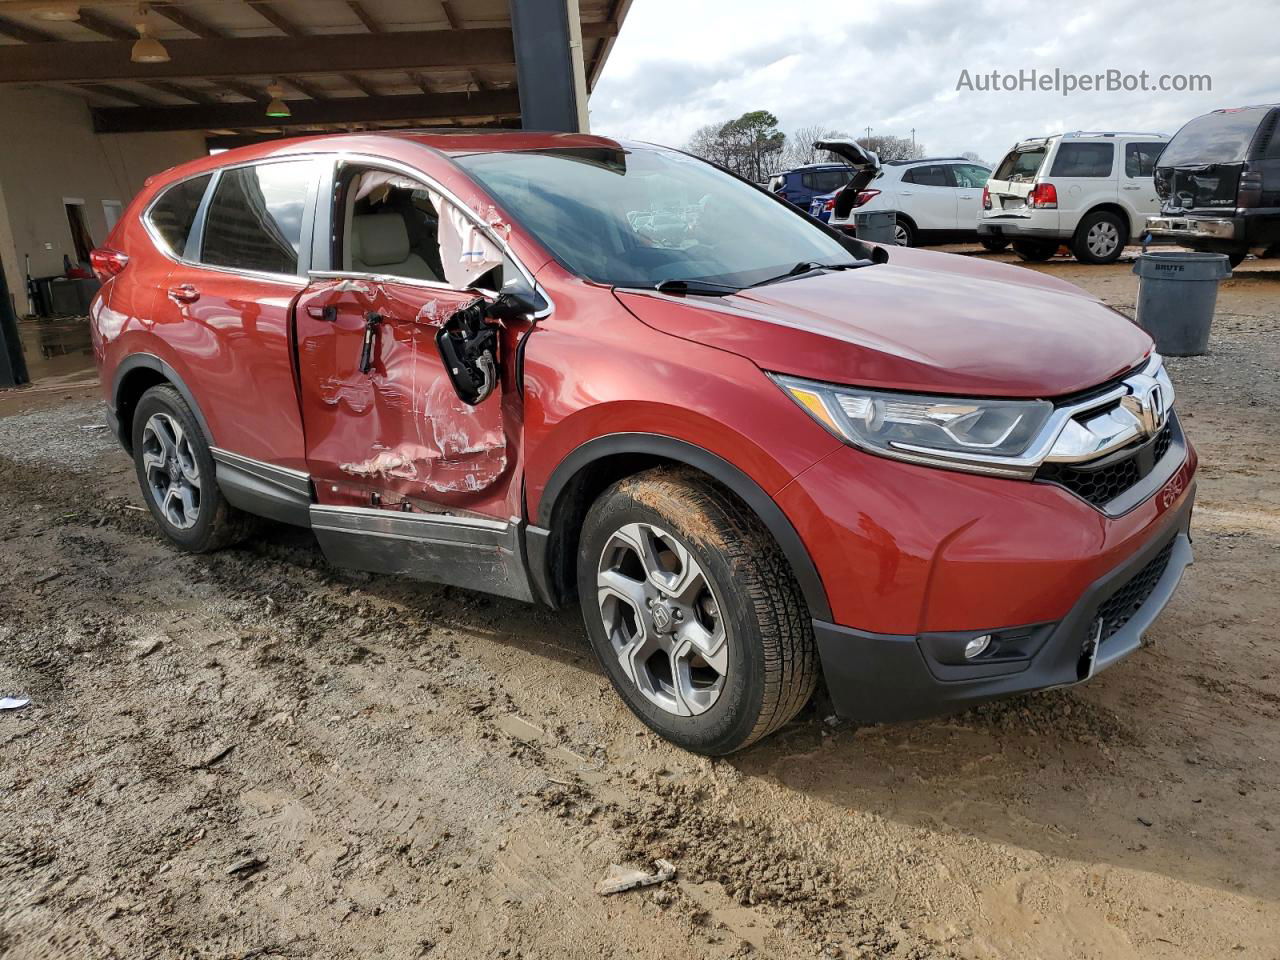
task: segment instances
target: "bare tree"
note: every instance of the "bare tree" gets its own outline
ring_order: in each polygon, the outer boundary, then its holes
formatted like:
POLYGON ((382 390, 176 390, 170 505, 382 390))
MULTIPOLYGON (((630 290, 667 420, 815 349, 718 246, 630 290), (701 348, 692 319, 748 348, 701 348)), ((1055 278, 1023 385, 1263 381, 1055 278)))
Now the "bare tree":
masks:
POLYGON ((972 151, 966 151, 959 155, 967 160, 974 162, 983 166, 991 167, 992 166, 979 156, 980 155, 972 151))
POLYGON ((778 159, 780 169, 791 169, 803 165, 821 162, 843 162, 841 158, 826 151, 819 151, 814 147, 814 143, 821 140, 838 139, 850 139, 847 133, 819 124, 799 128, 789 135, 778 159))
POLYGON ((876 153, 881 161, 904 159, 918 159, 927 155, 923 144, 913 143, 912 138, 878 134, 868 137, 859 138, 858 142, 866 148, 876 153))

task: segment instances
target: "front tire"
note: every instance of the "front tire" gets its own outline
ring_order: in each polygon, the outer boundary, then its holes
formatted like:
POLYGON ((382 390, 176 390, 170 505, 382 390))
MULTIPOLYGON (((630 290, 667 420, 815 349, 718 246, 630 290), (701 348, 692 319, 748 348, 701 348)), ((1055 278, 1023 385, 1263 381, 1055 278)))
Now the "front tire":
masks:
POLYGON ((1013 251, 1021 260, 1029 262, 1042 262, 1050 260, 1057 252, 1059 245, 1056 241, 1043 241, 1015 240, 1011 244, 1013 251))
POLYGON ((899 215, 896 219, 894 233, 894 243, 899 246, 912 247, 916 246, 918 240, 916 228, 908 218, 899 215))
POLYGON ((578 587, 585 624, 594 650, 618 693, 637 716, 666 739, 690 751, 713 756, 740 750, 774 731, 793 718, 813 694, 818 679, 818 659, 810 618, 799 587, 781 550, 758 521, 713 481, 691 471, 659 468, 619 481, 596 500, 583 523, 578 560, 578 587))
POLYGON ((217 485, 213 458, 207 440, 188 404, 176 389, 166 384, 150 388, 140 398, 135 409, 132 431, 132 444, 135 467, 143 497, 163 534, 184 552, 201 553, 223 548, 243 538, 251 530, 254 519, 229 505, 217 485))
POLYGON ((1096 211, 1085 216, 1078 226, 1072 241, 1072 252, 1078 261, 1088 264, 1111 264, 1119 258, 1128 240, 1128 224, 1115 214, 1107 211, 1096 211))

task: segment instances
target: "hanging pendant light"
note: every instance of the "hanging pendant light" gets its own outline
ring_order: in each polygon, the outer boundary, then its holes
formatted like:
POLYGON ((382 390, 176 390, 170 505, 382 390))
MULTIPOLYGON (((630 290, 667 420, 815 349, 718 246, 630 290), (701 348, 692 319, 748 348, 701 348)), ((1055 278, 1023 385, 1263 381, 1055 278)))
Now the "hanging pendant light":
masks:
POLYGON ((277 82, 273 81, 267 88, 267 92, 271 99, 267 107, 266 113, 268 117, 283 118, 291 116, 291 110, 282 98, 284 93, 283 87, 277 82))
POLYGON ((131 54, 131 61, 135 63, 161 63, 170 61, 170 57, 168 52, 160 41, 148 35, 148 29, 146 21, 147 9, 145 5, 139 5, 136 29, 138 33, 138 39, 133 46, 131 54))

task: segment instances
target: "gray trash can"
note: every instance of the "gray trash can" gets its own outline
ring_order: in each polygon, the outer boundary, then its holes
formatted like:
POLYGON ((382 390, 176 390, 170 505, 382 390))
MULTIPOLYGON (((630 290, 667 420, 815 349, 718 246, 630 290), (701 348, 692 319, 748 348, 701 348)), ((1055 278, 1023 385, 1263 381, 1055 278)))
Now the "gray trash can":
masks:
POLYGON ((867 241, 891 245, 895 242, 894 237, 896 222, 896 214, 892 211, 868 211, 866 212, 855 212, 853 216, 856 238, 867 241))
POLYGON ((1207 351, 1219 282, 1232 275, 1228 257, 1219 253, 1162 251, 1143 253, 1136 262, 1133 271, 1140 279, 1137 307, 1137 323, 1154 338, 1158 353, 1171 356, 1198 356, 1207 351))

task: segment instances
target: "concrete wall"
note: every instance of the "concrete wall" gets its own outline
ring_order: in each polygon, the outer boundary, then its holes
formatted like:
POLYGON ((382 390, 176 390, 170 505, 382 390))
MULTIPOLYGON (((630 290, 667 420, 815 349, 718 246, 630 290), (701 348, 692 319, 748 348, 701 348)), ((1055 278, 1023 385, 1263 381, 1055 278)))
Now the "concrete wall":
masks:
POLYGON ((0 88, 0 254, 18 314, 26 313, 24 255, 30 254, 33 277, 63 273, 63 254, 77 260, 63 198, 84 199, 83 211, 92 240, 102 245, 107 234, 103 200, 116 200, 126 207, 149 175, 205 154, 204 138, 200 133, 94 134, 86 102, 73 95, 45 89, 5 87, 0 88))

